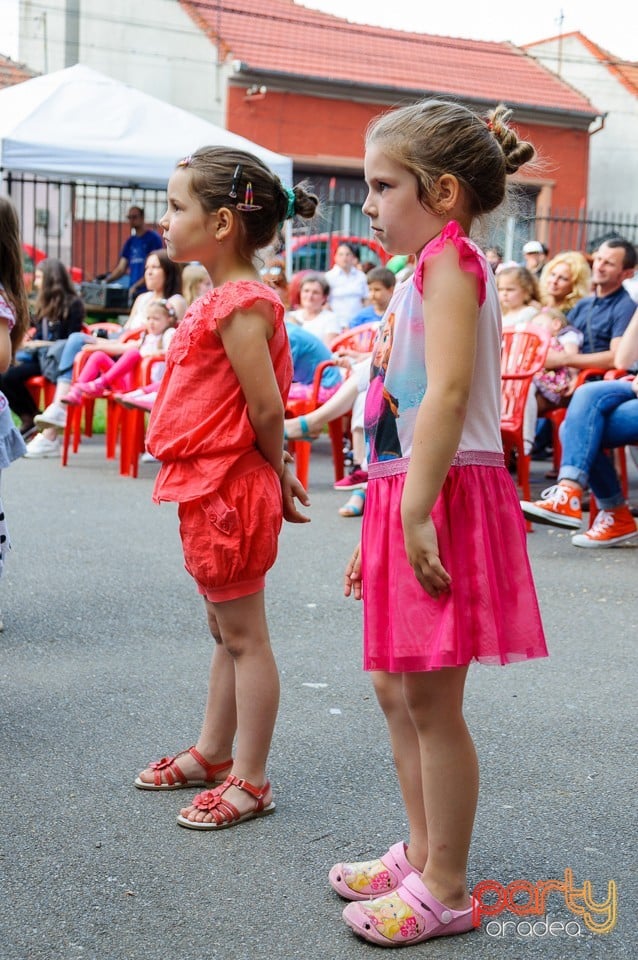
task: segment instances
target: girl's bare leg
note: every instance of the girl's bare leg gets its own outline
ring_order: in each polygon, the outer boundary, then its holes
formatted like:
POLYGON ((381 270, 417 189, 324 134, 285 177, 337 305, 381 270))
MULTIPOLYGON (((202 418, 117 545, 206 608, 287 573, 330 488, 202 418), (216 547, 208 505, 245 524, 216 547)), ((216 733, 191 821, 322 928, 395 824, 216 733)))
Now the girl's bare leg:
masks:
POLYGON ((407 859, 416 868, 422 871, 427 860, 428 848, 427 830, 421 778, 421 756, 419 742, 414 724, 408 710, 403 689, 403 675, 386 673, 378 671, 372 674, 376 695, 387 721, 396 769, 409 826, 409 837, 407 847, 407 859))
MULTIPOLYGON (((237 724, 235 694, 235 662, 222 643, 213 605, 205 599, 209 628, 215 644, 210 667, 208 691, 204 718, 196 748, 210 764, 218 764, 230 759, 237 724)), ((181 771, 188 780, 195 780, 202 777, 202 768, 191 754, 185 753, 180 756, 178 763, 181 771)), ((140 774, 141 779, 149 783, 153 783, 154 773, 150 767, 140 774)))
POLYGON ((453 909, 467 909, 471 903, 466 881, 467 864, 478 795, 478 763, 475 748, 463 716, 463 696, 467 667, 441 669, 431 672, 403 674, 403 685, 407 707, 418 737, 421 761, 422 786, 428 833, 428 857, 422 877, 424 883, 435 897, 453 909))
MULTIPOLYGON (((265 612, 264 593, 260 592, 249 596, 213 605, 223 649, 232 662, 234 670, 234 693, 236 706, 237 738, 233 774, 261 788, 266 780, 266 765, 279 704, 279 676, 271 647, 265 612)), ((243 814, 255 808, 255 801, 249 794, 231 786, 223 796, 243 814)), ((184 817, 202 822, 212 819, 212 815, 187 806, 181 812, 184 817)), ((213 723, 218 715, 218 707, 211 701, 211 719, 213 723)), ((229 691, 221 691, 221 700, 229 704, 230 696, 229 691)), ((264 798, 267 805, 271 798, 269 794, 264 798)))

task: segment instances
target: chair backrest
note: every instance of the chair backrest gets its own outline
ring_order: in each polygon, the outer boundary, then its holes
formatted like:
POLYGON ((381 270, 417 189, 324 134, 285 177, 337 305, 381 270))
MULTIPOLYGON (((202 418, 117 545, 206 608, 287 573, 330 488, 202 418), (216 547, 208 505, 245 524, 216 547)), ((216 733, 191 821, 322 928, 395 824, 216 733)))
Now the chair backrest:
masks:
POLYGON ((501 423, 522 425, 526 401, 532 379, 544 366, 551 338, 549 332, 543 328, 528 325, 523 329, 504 330, 502 337, 501 364, 501 423))
POLYGON ((366 354, 371 352, 376 335, 379 328, 379 322, 370 322, 372 323, 362 324, 356 327, 346 331, 334 339, 330 345, 330 348, 333 353, 337 353, 341 351, 358 352, 366 354))
POLYGON ((540 371, 544 366, 551 338, 549 332, 542 328, 528 324, 522 329, 506 329, 502 335, 501 364, 501 375, 507 377, 531 377, 540 371))

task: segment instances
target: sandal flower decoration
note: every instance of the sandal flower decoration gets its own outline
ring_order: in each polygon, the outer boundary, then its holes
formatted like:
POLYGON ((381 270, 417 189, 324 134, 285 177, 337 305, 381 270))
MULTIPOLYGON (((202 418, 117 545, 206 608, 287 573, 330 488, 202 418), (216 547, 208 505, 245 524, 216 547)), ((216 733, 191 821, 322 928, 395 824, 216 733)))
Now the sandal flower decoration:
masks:
POLYGON ((226 806, 222 799, 222 795, 219 788, 200 792, 193 799, 191 805, 202 812, 211 813, 222 805, 226 806))
POLYGON ((176 758, 173 756, 169 756, 158 759, 158 761, 154 761, 149 764, 149 768, 154 771, 161 771, 171 766, 176 758))

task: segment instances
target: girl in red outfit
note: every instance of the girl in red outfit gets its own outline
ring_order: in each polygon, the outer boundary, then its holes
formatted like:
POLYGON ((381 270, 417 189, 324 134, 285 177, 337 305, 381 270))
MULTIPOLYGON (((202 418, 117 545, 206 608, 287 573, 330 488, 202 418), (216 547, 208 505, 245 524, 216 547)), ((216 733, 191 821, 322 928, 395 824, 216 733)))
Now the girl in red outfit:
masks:
POLYGON ((190 306, 169 347, 166 368, 150 420, 146 447, 162 464, 154 489, 154 501, 177 500, 185 564, 204 599, 214 646, 204 720, 197 744, 182 753, 151 764, 134 782, 140 789, 161 790, 206 786, 178 816, 180 826, 203 830, 220 829, 275 810, 265 767, 278 707, 279 678, 269 639, 264 602, 265 574, 275 561, 282 516, 293 522, 305 522, 293 500, 308 504, 306 493, 284 463, 284 408, 293 370, 281 300, 261 279, 253 261, 257 251, 269 245, 285 218, 314 216, 318 201, 301 186, 289 191, 258 159, 246 152, 207 146, 180 162, 168 184, 168 209, 160 221, 170 258, 176 262, 200 261, 206 268, 215 287, 190 306), (235 758, 230 759, 236 735, 235 758))

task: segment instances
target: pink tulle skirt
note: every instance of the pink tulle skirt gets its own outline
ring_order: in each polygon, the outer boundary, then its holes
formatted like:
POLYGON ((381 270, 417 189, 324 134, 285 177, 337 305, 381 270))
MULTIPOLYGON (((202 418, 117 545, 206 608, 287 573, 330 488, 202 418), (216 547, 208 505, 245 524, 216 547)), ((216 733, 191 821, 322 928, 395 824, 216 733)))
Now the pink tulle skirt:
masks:
POLYGON ((489 466, 476 463, 451 467, 432 514, 437 533, 441 560, 452 579, 450 593, 438 599, 431 598, 419 584, 405 554, 400 508, 408 460, 394 461, 392 474, 374 477, 374 467, 385 468, 386 464, 370 465, 362 537, 362 562, 364 610, 364 669, 392 672, 417 672, 466 665, 475 660, 487 664, 502 664, 548 656, 536 593, 527 552, 526 530, 515 486, 505 466, 489 466))

